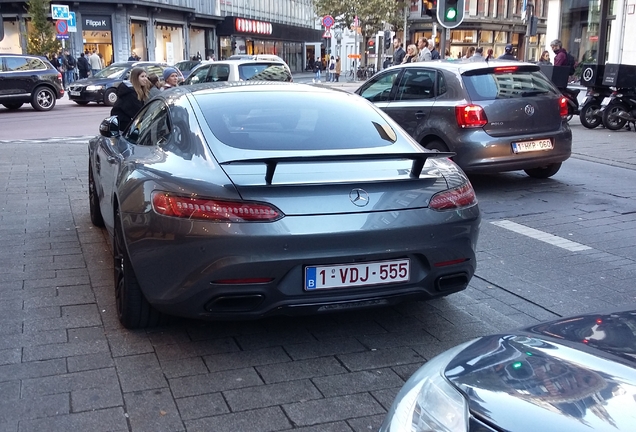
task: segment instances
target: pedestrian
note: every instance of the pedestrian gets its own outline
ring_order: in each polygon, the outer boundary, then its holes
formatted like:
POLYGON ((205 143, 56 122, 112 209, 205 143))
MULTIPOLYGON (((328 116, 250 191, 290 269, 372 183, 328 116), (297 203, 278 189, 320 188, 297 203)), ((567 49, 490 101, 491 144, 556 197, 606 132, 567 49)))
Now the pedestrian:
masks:
POLYGON ((119 125, 120 132, 126 129, 134 117, 148 99, 150 94, 150 86, 145 68, 138 67, 134 67, 130 74, 130 80, 123 81, 117 88, 117 99, 111 111, 111 116, 117 116, 119 125))
POLYGON ((63 63, 65 71, 65 86, 68 87, 71 83, 75 81, 74 76, 77 63, 76 59, 70 54, 69 50, 65 50, 63 57, 63 63))
POLYGON ((474 54, 470 57, 469 61, 474 62, 486 61, 483 55, 483 47, 476 47, 475 50, 474 54))
POLYGON ((336 61, 334 56, 333 55, 330 57, 328 74, 328 81, 333 82, 335 82, 335 75, 336 61))
POLYGON ((568 58, 567 51, 563 48, 560 40, 556 39, 551 42, 550 45, 555 55, 554 62, 554 66, 569 66, 568 62, 568 58))
POLYGON ((90 71, 90 65, 87 58, 86 59, 85 53, 81 52, 80 57, 77 61, 77 67, 80 79, 87 78, 90 71))
POLYGON ((420 37, 418 40, 417 47, 419 51, 418 57, 418 61, 428 61, 432 60, 432 56, 431 52, 428 47, 428 41, 425 37, 420 37))
POLYGON ((105 61, 104 61, 102 53, 99 53, 97 54, 100 62, 100 69, 104 69, 105 67, 105 61))
POLYGON ((463 59, 467 60, 471 58, 474 54, 476 49, 475 47, 469 47, 463 59))
POLYGON ((321 61, 320 57, 317 57, 316 61, 314 63, 314 71, 315 75, 314 82, 320 82, 321 74, 321 61))
POLYGON ((552 61, 551 63, 549 52, 546 50, 544 50, 541 55, 538 62, 539 65, 552 65, 552 61))
POLYGON ((128 61, 139 61, 140 59, 140 57, 133 51, 128 59, 128 61))
POLYGON ((441 58, 440 55, 439 51, 437 50, 433 41, 429 41, 429 49, 431 53, 431 59, 434 60, 438 60, 441 58))
POLYGON ((102 69, 100 57, 97 55, 97 51, 93 50, 91 55, 90 55, 88 59, 90 66, 91 71, 91 75, 94 76, 102 69))
POLYGON ((160 93, 162 86, 162 84, 159 79, 158 75, 154 73, 149 73, 151 74, 147 74, 147 76, 149 83, 149 99, 155 96, 160 93))
POLYGON ((416 46, 417 45, 412 44, 407 46, 406 54, 403 59, 402 64, 417 62, 418 60, 418 50, 416 46))
POLYGON ((336 82, 339 82, 339 77, 341 73, 341 69, 342 67, 341 63, 340 58, 341 57, 337 56, 336 57, 335 74, 335 78, 336 82))
POLYGON ((393 42, 394 49, 393 60, 393 65, 397 65, 402 64, 405 56, 406 56, 406 52, 404 51, 402 43, 400 38, 395 38, 393 42))
POLYGON ((494 52, 492 48, 488 50, 486 58, 486 61, 489 61, 494 59, 494 52))
POLYGON ((508 44, 505 46, 505 50, 504 54, 500 55, 497 59, 510 60, 517 60, 517 59, 513 54, 513 46, 512 44, 508 44))
POLYGON ((164 83, 161 90, 166 90, 170 88, 178 86, 178 71, 172 67, 168 67, 163 70, 163 79, 164 83))

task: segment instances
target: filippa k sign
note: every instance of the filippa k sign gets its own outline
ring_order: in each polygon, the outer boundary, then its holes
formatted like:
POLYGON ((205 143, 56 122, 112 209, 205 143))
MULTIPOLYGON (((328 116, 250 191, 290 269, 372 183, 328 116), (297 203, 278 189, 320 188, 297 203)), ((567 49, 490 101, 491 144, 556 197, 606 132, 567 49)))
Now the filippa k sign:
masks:
POLYGON ((82 20, 83 28, 85 30, 111 30, 111 21, 110 17, 84 16, 82 20))

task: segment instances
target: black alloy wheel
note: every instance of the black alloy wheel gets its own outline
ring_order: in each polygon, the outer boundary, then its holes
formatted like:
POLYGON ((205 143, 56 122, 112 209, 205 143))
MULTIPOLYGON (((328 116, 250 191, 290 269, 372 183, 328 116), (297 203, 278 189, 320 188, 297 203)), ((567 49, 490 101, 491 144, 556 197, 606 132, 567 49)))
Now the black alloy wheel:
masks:
POLYGON ((92 168, 89 163, 88 189, 89 199, 89 209, 91 221, 95 226, 100 227, 104 227, 104 222, 102 214, 100 208, 99 200, 96 189, 94 179, 92 168))
POLYGON ((598 112, 601 108, 601 103, 596 100, 592 100, 584 105, 581 109, 579 116, 581 124, 585 127, 589 129, 593 129, 597 127, 602 124, 602 116, 598 112))
POLYGON ((606 128, 610 130, 619 130, 623 128, 627 121, 627 120, 619 117, 618 114, 622 112, 628 112, 628 108, 625 104, 621 103, 617 103, 613 104, 606 105, 603 115, 603 123, 606 128))
POLYGON ((56 103, 56 96, 53 90, 48 87, 42 86, 36 88, 32 96, 31 106, 37 111, 47 111, 52 110, 56 103))
POLYGON ((116 90, 111 88, 106 91, 104 95, 104 104, 108 106, 114 106, 118 98, 117 93, 116 95, 116 90))
POLYGON ((152 307, 147 300, 144 295, 137 280, 126 248, 122 226, 120 213, 117 209, 115 216, 114 249, 113 247, 114 265, 114 272, 116 307, 119 321, 125 328, 132 329, 151 327, 156 326, 165 322, 165 316, 152 307))
POLYGON ((436 151, 441 152, 448 152, 450 151, 446 144, 439 140, 434 140, 423 146, 427 149, 436 151))
POLYGON ((562 164, 563 163, 554 163, 543 167, 534 168, 530 169, 525 169, 526 174, 531 177, 541 179, 545 179, 550 177, 556 174, 559 170, 562 164))

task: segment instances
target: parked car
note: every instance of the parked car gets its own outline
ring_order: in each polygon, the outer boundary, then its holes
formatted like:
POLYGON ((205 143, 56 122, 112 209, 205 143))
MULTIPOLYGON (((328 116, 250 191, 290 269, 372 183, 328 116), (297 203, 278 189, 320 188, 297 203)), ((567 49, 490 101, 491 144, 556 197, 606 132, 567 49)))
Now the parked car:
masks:
POLYGON ((354 94, 293 83, 229 82, 178 87, 162 92, 146 104, 122 134, 114 117, 105 120, 100 127, 101 135, 89 141, 89 211, 94 225, 104 225, 113 241, 116 303, 119 319, 128 329, 156 324, 162 313, 198 318, 228 319, 253 318, 276 314, 321 313, 387 305, 401 301, 439 297, 465 289, 475 270, 475 248, 481 218, 473 188, 463 172, 445 154, 422 149, 385 114, 354 94))
MULTIPOLYGON (((69 99, 80 105, 85 105, 91 102, 102 103, 109 106, 113 106, 117 99, 117 87, 120 83, 129 78, 130 72, 134 67, 142 67, 146 69, 147 73, 155 73, 162 79, 163 69, 170 67, 167 63, 163 63, 144 61, 129 61, 114 63, 96 73, 95 76, 78 80, 70 84, 68 89, 69 99)), ((178 77, 182 81, 183 77, 178 77)))
POLYGON ((203 83, 225 81, 245 81, 254 80, 291 82, 293 79, 288 67, 284 62, 275 60, 247 60, 226 60, 222 61, 204 62, 192 70, 188 78, 184 80, 183 85, 199 84, 203 83))
POLYGON ((535 325, 525 329, 486 336, 458 345, 430 360, 412 375, 399 392, 382 425, 380 432, 422 432, 426 431, 455 432, 520 432, 541 431, 546 432, 633 431, 635 426, 634 411, 636 407, 636 309, 598 314, 586 314, 535 325))
POLYGON ((356 92, 385 111, 425 148, 455 152, 454 161, 466 172, 497 172, 523 170, 532 177, 547 178, 557 173, 562 163, 571 156, 572 134, 567 122, 567 101, 558 90, 541 72, 539 66, 527 63, 504 61, 476 62, 438 61, 425 63, 413 63, 392 67, 376 74, 359 88, 356 92))
POLYGON ((33 55, 7 54, 0 54, 0 104, 10 110, 17 110, 25 103, 30 103, 33 108, 38 111, 48 111, 55 108, 56 100, 64 96, 64 91, 61 73, 44 57, 33 55))
POLYGON ((182 74, 184 79, 188 77, 192 70, 194 68, 201 63, 201 60, 186 60, 175 63, 174 67, 179 70, 182 74))

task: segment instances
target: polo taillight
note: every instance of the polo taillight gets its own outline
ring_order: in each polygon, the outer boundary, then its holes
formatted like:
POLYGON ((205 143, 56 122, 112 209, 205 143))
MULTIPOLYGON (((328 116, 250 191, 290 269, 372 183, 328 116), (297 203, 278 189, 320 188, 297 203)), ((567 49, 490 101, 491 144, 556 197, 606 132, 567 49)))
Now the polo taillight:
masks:
POLYGON ((568 116, 568 101, 566 97, 562 96, 559 101, 559 109, 560 115, 563 119, 564 118, 568 116))
POLYGON ((216 222, 268 222, 280 219, 285 216, 279 210, 267 204, 245 201, 235 201, 188 197, 176 195, 165 192, 152 192, 152 208, 157 213, 166 216, 191 219, 206 220, 216 222))
POLYGON ((473 188, 470 182, 467 182, 457 187, 437 193, 430 199, 429 208, 436 210, 454 210, 474 205, 478 202, 473 188))
POLYGON ((457 123, 459 127, 464 128, 473 128, 482 127, 487 124, 487 118, 485 113, 482 107, 478 105, 474 105, 460 105, 455 107, 455 111, 457 123))

